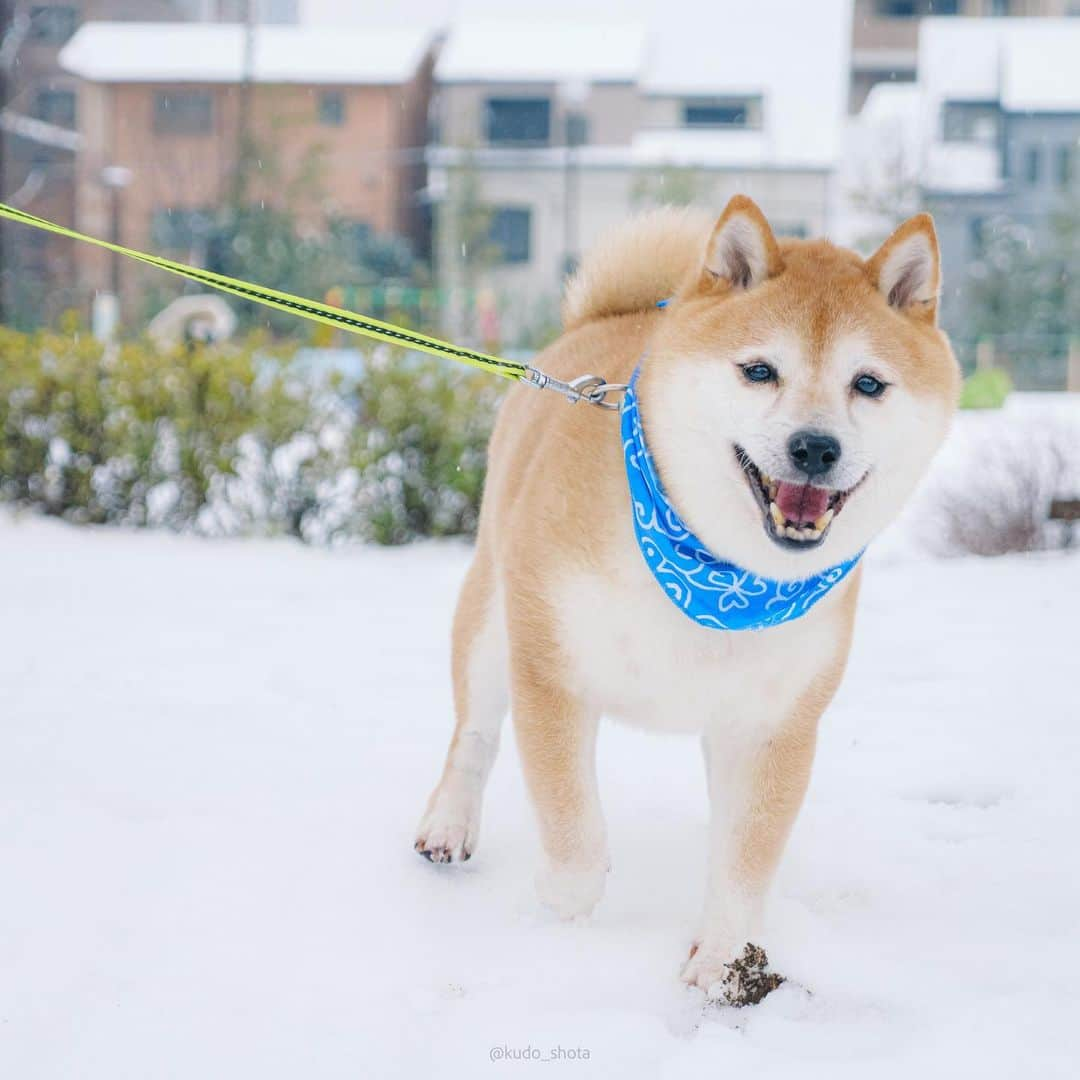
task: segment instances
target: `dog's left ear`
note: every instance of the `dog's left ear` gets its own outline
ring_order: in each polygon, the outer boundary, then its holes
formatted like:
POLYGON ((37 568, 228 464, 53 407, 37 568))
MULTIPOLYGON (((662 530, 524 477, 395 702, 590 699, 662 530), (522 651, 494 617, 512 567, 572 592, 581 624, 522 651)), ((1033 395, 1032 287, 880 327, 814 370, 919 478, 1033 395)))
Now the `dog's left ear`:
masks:
POLYGON ((748 289, 777 274, 783 269, 783 261, 772 230, 758 206, 746 196, 738 195, 732 197, 716 224, 706 251, 703 275, 707 282, 724 281, 733 289, 748 289))
POLYGON ((940 256, 933 220, 929 214, 921 213, 901 224, 865 265, 872 282, 887 300, 890 306, 903 313, 935 321, 940 284, 940 256))

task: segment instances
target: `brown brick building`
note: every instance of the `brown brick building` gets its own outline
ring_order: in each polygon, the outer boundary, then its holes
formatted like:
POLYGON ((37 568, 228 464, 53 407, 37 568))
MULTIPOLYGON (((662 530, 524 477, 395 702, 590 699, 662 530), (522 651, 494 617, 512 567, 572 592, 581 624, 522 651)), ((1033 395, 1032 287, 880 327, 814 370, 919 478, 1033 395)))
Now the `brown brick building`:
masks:
MULTIPOLYGON (((198 260, 207 221, 233 192, 246 129, 251 150, 247 199, 293 210, 302 226, 318 232, 331 217, 353 228, 359 240, 369 232, 402 235, 422 250, 426 243, 418 197, 424 181, 423 158, 430 90, 431 39, 424 31, 301 26, 258 26, 250 36, 241 25, 87 23, 61 53, 60 64, 79 79, 78 116, 83 145, 77 167, 76 221, 81 230, 106 237, 115 229, 120 243, 198 260), (118 177, 126 184, 118 191, 106 182, 118 177)), ((90 287, 107 288, 109 259, 101 252, 80 249, 80 281, 90 287)))
MULTIPOLYGON (((58 53, 84 21, 94 19, 183 20, 197 15, 192 0, 69 0, 63 3, 44 3, 37 0, 16 0, 6 6, 9 20, 0 30, 13 53, 3 103, 3 149, 0 188, 3 198, 35 213, 71 226, 74 220, 77 134, 77 78, 59 68, 58 53)), ((12 320, 52 317, 78 300, 69 243, 8 225, 4 227, 3 267, 0 282, 12 320)))

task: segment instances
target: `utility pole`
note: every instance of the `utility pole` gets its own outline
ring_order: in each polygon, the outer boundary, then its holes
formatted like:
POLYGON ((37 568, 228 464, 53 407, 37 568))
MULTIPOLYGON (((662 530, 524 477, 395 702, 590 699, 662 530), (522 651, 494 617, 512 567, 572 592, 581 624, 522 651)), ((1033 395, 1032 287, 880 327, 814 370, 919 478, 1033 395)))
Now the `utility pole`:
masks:
MULTIPOLYGON (((10 69, 13 65, 16 46, 13 41, 14 23, 14 0, 0 0, 0 113, 5 109, 9 98, 10 69)), ((7 313, 6 304, 9 265, 7 242, 10 230, 6 224, 0 225, 0 323, 5 322, 7 313)), ((7 197, 6 150, 7 134, 0 128, 0 199, 7 197)))
POLYGON ((247 198, 248 175, 253 151, 252 123, 257 12, 256 0, 244 0, 244 30, 241 78, 238 96, 236 158, 232 187, 232 202, 234 210, 240 208, 247 198))

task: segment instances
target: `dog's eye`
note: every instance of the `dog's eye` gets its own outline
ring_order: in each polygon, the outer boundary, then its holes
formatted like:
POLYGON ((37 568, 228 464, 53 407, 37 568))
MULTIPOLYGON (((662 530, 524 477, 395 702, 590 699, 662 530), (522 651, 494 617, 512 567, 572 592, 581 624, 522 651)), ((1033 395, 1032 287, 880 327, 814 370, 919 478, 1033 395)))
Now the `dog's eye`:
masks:
POLYGON ((762 362, 753 362, 741 366, 741 371, 748 382, 761 383, 776 382, 778 377, 775 369, 769 364, 762 362))
POLYGON ((876 398, 881 396, 889 385, 874 376, 867 374, 862 374, 853 381, 852 386, 855 391, 865 396, 876 398))

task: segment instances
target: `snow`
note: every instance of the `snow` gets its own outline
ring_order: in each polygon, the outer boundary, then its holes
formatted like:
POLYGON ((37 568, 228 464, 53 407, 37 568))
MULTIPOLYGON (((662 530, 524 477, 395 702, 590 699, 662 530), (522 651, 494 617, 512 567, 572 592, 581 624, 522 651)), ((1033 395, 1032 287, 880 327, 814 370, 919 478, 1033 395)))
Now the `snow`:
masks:
POLYGON ((1074 113, 1080 109, 1080 70, 1075 62, 1080 50, 1080 26, 1072 19, 1063 24, 1036 28, 1037 32, 1023 35, 1012 42, 1007 50, 1002 75, 1002 105, 1011 111, 1026 112, 1074 113))
MULTIPOLYGON (((90 22, 83 25, 59 54, 61 67, 92 82, 237 82, 243 77, 245 29, 238 24, 90 22)), ((432 29, 421 26, 366 28, 351 26, 310 26, 271 25, 258 27, 255 35, 253 71, 255 81, 267 83, 396 85, 412 79, 433 37, 432 29)))
POLYGON ((995 103, 1008 112, 1073 112, 1080 108, 1080 68, 1074 61, 1080 50, 1080 25, 1075 18, 973 18, 928 18, 919 23, 918 84, 922 95, 921 126, 928 139, 924 187, 949 192, 989 193, 1003 189, 999 165, 1000 149, 992 140, 985 145, 961 145, 943 142, 942 110, 946 101, 995 103))
POLYGON ((620 164, 668 162, 682 164, 808 168, 833 168, 837 162, 846 107, 850 46, 851 0, 820 0, 812 5, 793 5, 785 0, 760 0, 753 6, 730 0, 703 5, 693 0, 653 1, 637 22, 576 21, 569 27, 565 14, 548 13, 547 19, 515 20, 510 12, 502 19, 459 17, 452 23, 435 70, 439 83, 511 83, 625 82, 637 84, 645 127, 657 116, 681 116, 678 108, 664 110, 670 99, 760 96, 763 100, 762 131, 686 131, 667 128, 639 132, 620 164), (780 23, 786 28, 782 36, 774 32, 780 23))
POLYGON ((634 82, 640 69, 645 42, 645 32, 642 26, 624 21, 594 22, 575 21, 569 28, 564 18, 529 22, 504 20, 498 21, 464 19, 453 24, 436 66, 436 78, 443 83, 492 82, 562 82, 586 79, 593 82, 634 82))
POLYGON ((951 17, 925 19, 920 23, 918 77, 938 99, 998 102, 1011 111, 1074 111, 1080 98, 1080 73, 1074 61, 1080 46, 1080 27, 1074 18, 1017 18, 959 19, 951 17))
MULTIPOLYGON (((5 868, 0 936, 0 1075, 21 1080, 168 1077, 354 1077, 524 1075, 521 1060, 491 1064, 492 1049, 588 1050, 588 1060, 558 1062, 574 1075, 660 1077, 1073 1077, 1080 1049, 1080 887, 1075 844, 1080 735, 1073 649, 1080 557, 1061 553, 989 560, 926 560, 894 537, 871 549, 850 671, 824 722, 813 782, 776 885, 763 944, 790 982, 752 1011, 709 1010, 676 980, 703 894, 706 801, 698 744, 607 726, 601 739, 600 774, 614 854, 606 899, 587 924, 563 925, 539 909, 530 884, 538 848, 510 736, 493 773, 478 854, 464 867, 434 868, 412 853, 412 831, 440 767, 450 729, 447 635, 454 594, 469 557, 464 544, 318 551, 283 542, 210 541, 74 527, 0 515, 0 558, 7 569, 0 639, 0 864, 5 868)), ((1004 420, 1045 417, 1044 403, 1021 399, 1003 414, 963 417, 941 468, 953 468, 973 436, 1004 420)), ((1061 418, 1078 414, 1060 395, 1061 418)))
MULTIPOLYGON (((653 97, 690 96, 761 95, 763 99, 763 135, 756 164, 778 167, 834 167, 840 154, 843 123, 846 113, 850 64, 851 0, 817 0, 812 4, 792 4, 783 0, 757 0, 752 6, 737 0, 718 0, 704 10, 691 0, 672 0, 656 7, 651 30, 649 61, 642 79, 642 92, 653 97)), ((735 144, 734 162, 743 165, 742 146, 735 144)))

